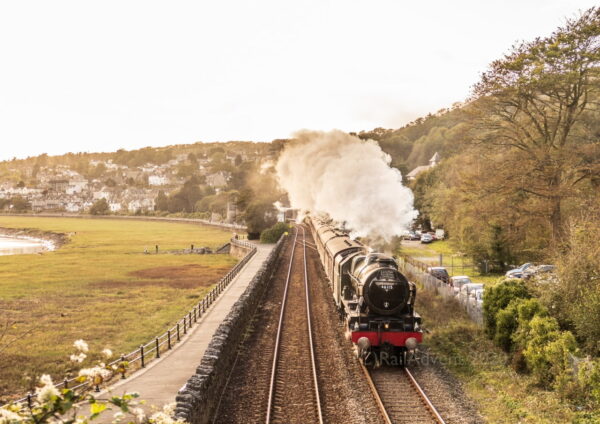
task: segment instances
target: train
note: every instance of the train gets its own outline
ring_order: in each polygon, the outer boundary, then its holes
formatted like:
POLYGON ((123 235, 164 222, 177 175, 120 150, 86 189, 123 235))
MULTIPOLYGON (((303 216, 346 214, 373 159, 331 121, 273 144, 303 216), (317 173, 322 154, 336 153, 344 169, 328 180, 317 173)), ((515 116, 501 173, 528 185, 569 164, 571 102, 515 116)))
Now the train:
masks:
POLYGON ((386 363, 405 366, 408 352, 414 352, 423 338, 420 315, 414 310, 416 295, 416 286, 399 271, 397 261, 389 255, 372 252, 370 248, 359 241, 351 238, 346 232, 335 227, 325 220, 309 216, 304 220, 311 232, 332 291, 333 299, 346 328, 346 334, 355 346, 359 358, 365 363, 379 364, 386 363))

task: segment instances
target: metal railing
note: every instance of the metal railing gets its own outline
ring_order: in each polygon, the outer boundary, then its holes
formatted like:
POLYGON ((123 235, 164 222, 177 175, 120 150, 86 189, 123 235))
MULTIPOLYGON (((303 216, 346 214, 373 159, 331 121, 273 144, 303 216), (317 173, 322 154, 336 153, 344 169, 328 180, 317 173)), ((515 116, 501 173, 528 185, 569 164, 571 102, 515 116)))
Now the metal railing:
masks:
MULTIPOLYGON (((161 353, 171 349, 176 344, 182 340, 212 304, 256 253, 257 247, 248 242, 232 238, 231 243, 250 250, 225 276, 223 276, 213 288, 178 321, 164 333, 156 337, 145 344, 140 345, 136 350, 122 356, 106 365, 108 367, 116 366, 125 361, 130 365, 139 362, 141 368, 145 368, 148 363, 154 359, 160 358, 161 353)), ((68 388, 75 390, 85 387, 91 387, 89 382, 80 383, 77 376, 72 378, 65 378, 62 382, 54 385, 58 388, 68 388)), ((35 395, 30 392, 27 396, 7 403, 19 403, 27 401, 30 405, 35 395)), ((121 378, 126 379, 125 372, 121 372, 121 378)))

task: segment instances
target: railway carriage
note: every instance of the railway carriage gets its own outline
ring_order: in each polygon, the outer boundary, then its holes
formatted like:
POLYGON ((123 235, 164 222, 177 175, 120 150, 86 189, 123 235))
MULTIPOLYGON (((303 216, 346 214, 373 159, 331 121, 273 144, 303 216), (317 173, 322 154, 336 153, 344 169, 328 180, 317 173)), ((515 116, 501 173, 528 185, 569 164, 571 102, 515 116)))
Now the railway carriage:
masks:
POLYGON ((396 360, 403 365, 408 350, 414 350, 422 340, 421 318, 414 310, 416 295, 416 287, 398 269, 397 263, 393 257, 379 253, 371 253, 368 247, 357 241, 350 238, 346 233, 319 219, 308 216, 307 222, 311 231, 332 290, 333 298, 346 324, 351 341, 357 345, 361 359, 366 360, 372 356, 376 361, 396 360))

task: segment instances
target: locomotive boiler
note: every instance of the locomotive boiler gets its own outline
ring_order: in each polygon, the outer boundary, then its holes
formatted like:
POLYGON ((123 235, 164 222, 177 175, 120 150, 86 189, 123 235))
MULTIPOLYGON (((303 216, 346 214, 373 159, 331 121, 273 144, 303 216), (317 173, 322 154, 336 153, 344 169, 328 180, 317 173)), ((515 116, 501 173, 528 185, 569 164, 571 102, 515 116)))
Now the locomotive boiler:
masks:
POLYGON ((323 221, 309 217, 307 222, 312 232, 316 247, 328 278, 333 294, 333 298, 344 321, 351 341, 357 346, 360 357, 366 361, 371 357, 378 361, 396 361, 404 365, 407 351, 415 349, 422 340, 421 318, 414 310, 416 295, 416 286, 399 271, 397 262, 393 257, 380 253, 370 252, 368 247, 356 240, 351 239, 346 233, 323 221))

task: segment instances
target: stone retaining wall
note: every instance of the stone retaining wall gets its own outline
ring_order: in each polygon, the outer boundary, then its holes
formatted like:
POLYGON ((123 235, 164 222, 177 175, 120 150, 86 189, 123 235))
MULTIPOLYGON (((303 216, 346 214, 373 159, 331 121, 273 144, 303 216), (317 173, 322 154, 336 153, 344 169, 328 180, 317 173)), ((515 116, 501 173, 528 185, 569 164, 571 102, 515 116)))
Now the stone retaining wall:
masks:
POLYGON ((237 350, 245 332, 247 325, 251 320, 261 299, 286 239, 283 235, 247 288, 234 305, 226 318, 216 331, 195 373, 179 392, 176 398, 177 404, 175 414, 177 418, 181 418, 191 424, 203 424, 212 422, 212 417, 216 409, 221 394, 228 378, 237 354, 237 350))

